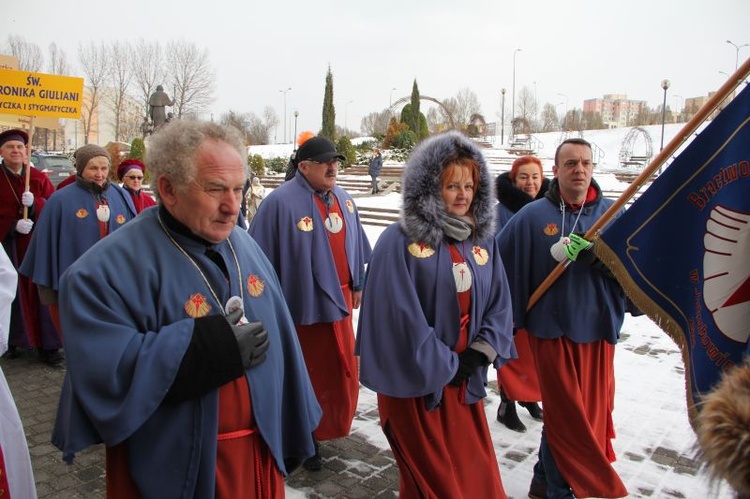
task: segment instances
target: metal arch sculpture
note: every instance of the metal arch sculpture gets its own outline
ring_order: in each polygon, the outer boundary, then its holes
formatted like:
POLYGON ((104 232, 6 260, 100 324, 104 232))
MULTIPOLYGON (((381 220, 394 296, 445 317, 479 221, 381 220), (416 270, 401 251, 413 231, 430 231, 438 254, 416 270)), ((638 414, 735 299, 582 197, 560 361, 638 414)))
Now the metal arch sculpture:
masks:
POLYGON ((640 127, 633 127, 628 133, 624 139, 619 154, 619 159, 621 164, 627 164, 633 160, 631 159, 635 156, 645 159, 645 164, 647 164, 653 156, 652 140, 648 132, 644 129, 640 127), (646 152, 642 155, 634 155, 634 147, 639 136, 643 136, 646 147, 646 152))
MULTIPOLYGON (((450 125, 451 130, 456 128, 455 122, 453 116, 451 112, 442 102, 437 99, 424 95, 419 95, 420 100, 430 101, 440 106, 443 110, 448 118, 450 125)), ((402 105, 411 101, 411 96, 407 96, 398 99, 392 103, 392 105, 388 108, 388 112, 392 115, 394 109, 402 105)))

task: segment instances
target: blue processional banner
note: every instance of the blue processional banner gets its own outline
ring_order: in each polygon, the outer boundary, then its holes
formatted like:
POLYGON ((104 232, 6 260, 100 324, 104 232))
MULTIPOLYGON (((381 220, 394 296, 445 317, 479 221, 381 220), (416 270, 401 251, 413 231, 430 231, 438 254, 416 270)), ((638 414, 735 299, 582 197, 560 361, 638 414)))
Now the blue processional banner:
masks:
POLYGON ((750 333, 750 85, 744 89, 688 146, 625 213, 604 231, 595 248, 596 253, 611 269, 635 304, 664 330, 681 347, 685 368, 687 398, 690 420, 694 425, 702 397, 714 387, 723 372, 742 362, 747 352, 750 333))

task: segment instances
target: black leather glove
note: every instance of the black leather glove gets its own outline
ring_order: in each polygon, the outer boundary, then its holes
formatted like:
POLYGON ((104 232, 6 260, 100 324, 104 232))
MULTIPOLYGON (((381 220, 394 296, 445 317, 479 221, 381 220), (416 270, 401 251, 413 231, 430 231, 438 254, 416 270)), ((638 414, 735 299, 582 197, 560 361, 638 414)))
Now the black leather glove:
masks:
POLYGON ((465 350, 458 354, 459 365, 456 374, 449 384, 453 386, 460 386, 461 382, 469 378, 475 371, 478 367, 489 364, 487 357, 480 351, 470 348, 466 348, 465 350))
POLYGON ((243 315, 242 309, 236 309, 226 316, 238 344, 243 366, 246 369, 256 366, 265 361, 268 348, 270 343, 268 337, 268 333, 260 321, 248 322, 241 324, 239 322, 243 315))

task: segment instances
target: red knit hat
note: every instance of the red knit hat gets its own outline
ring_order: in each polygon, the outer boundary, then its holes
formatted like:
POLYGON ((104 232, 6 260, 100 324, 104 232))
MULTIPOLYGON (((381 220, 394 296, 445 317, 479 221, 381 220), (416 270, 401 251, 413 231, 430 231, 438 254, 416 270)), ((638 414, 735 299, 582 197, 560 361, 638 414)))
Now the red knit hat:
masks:
POLYGON ((141 170, 141 172, 145 174, 146 167, 144 163, 139 160, 135 159, 126 159, 121 162, 118 168, 117 173, 118 180, 122 181, 122 180, 126 173, 132 169, 137 168, 141 170))

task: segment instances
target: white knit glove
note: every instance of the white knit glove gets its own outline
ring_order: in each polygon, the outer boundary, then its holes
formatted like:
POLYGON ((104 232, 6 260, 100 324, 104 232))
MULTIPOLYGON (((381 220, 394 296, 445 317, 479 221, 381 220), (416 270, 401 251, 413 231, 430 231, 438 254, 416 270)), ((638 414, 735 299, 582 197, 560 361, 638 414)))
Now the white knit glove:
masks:
POLYGON ((28 207, 32 207, 34 203, 34 197, 33 193, 29 191, 24 191, 21 197, 21 201, 24 206, 28 207))
POLYGON ((34 222, 29 219, 19 219, 16 225, 16 231, 22 234, 29 234, 33 228, 34 222))

